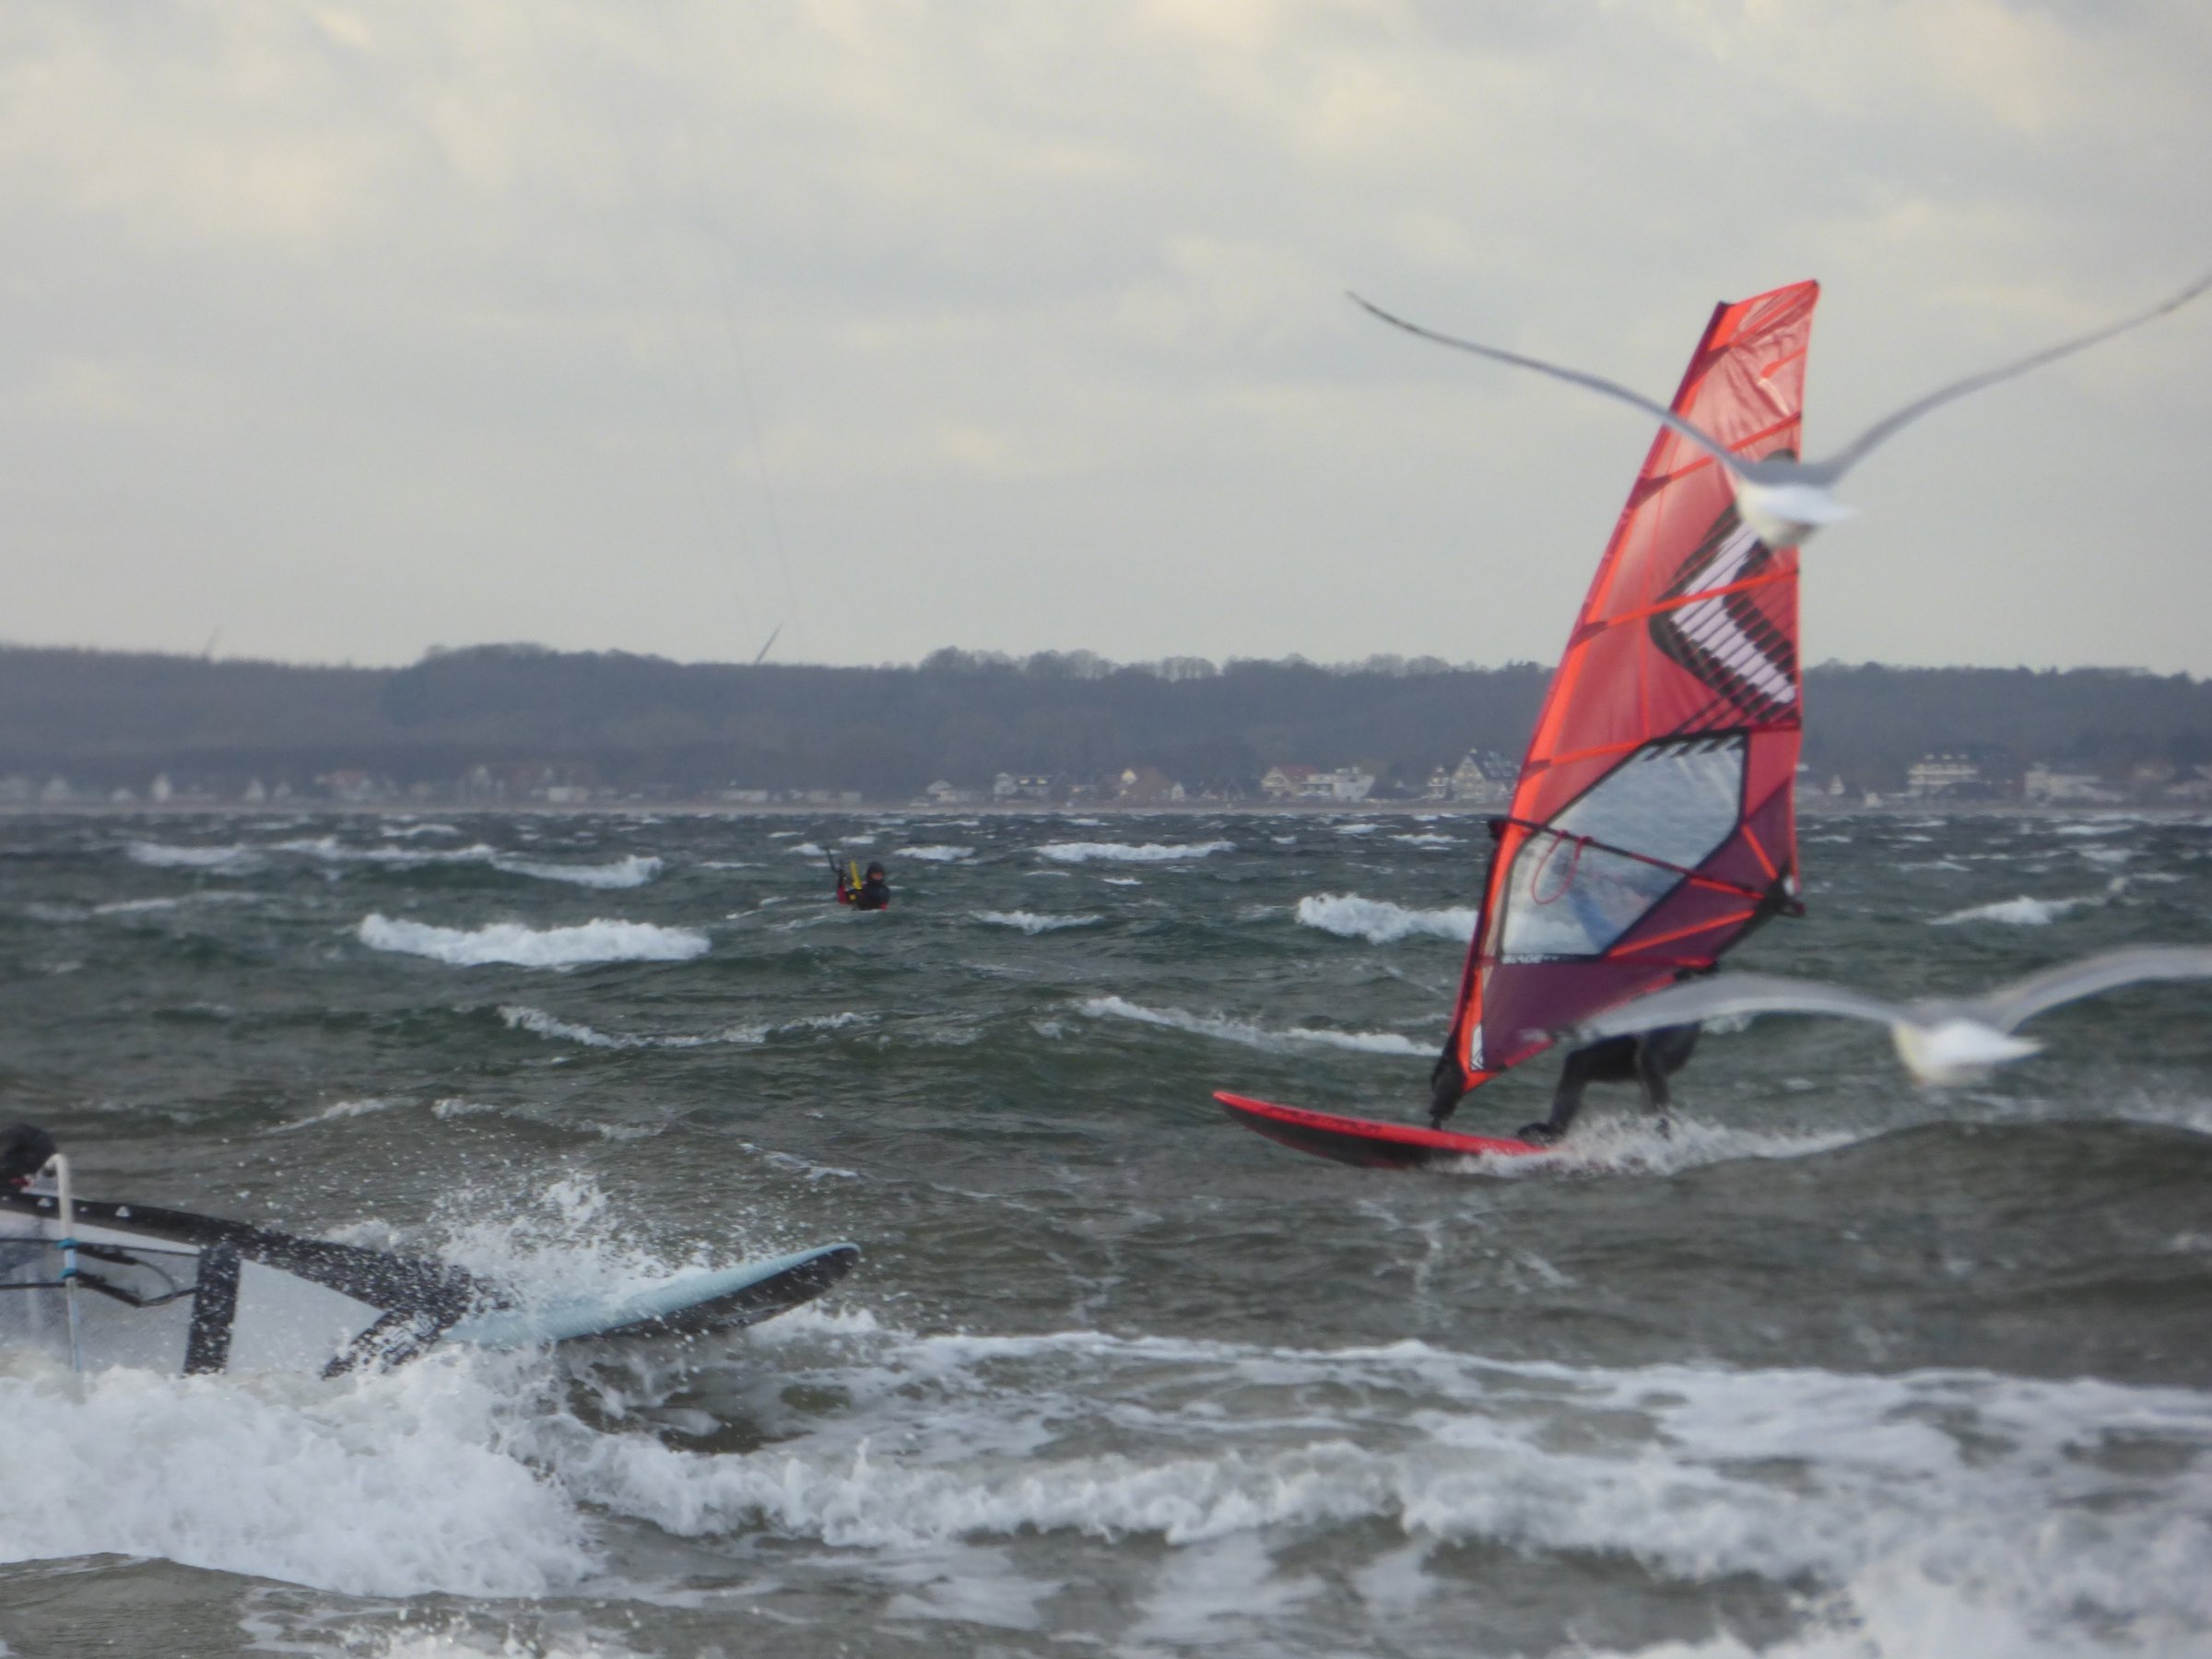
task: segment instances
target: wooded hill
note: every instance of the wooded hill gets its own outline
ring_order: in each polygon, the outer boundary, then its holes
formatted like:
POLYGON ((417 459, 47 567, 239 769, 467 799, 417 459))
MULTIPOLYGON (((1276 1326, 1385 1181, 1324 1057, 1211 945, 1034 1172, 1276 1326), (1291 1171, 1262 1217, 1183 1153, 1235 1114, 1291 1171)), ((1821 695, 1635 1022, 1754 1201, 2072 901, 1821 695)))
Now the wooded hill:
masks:
MULTIPOLYGON (((0 646, 0 772, 17 794, 58 775, 85 789, 143 788, 154 775, 231 799, 254 778, 312 794, 319 779, 349 772, 448 795, 477 767, 651 795, 710 795, 725 788, 858 790, 867 800, 906 800, 935 780, 986 788, 1000 771, 1089 781, 1149 765, 1189 787, 1250 797, 1271 765, 1361 766, 1405 791, 1476 747, 1519 755, 1537 712, 1547 672, 1533 663, 1488 669, 1387 659, 1333 668, 1295 660, 1115 665, 1081 652, 1012 658, 947 650, 909 667, 682 665, 653 657, 493 646, 436 653, 406 669, 368 669, 0 646)), ((2212 762, 2212 682, 2125 670, 1915 669, 1825 665, 1806 674, 1806 755, 1821 782, 1839 774, 1851 789, 1896 790, 1911 762, 1930 752, 1971 752, 1998 774, 2039 759, 2124 778, 2140 764, 2212 762)))

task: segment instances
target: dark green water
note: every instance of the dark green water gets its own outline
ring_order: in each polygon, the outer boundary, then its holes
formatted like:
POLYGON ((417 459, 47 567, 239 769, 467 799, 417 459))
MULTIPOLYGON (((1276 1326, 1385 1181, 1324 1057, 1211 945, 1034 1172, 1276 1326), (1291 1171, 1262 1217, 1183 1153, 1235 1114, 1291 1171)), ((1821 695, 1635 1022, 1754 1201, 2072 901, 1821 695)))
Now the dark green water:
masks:
MULTIPOLYGON (((1213 1088, 1410 1119, 1457 975, 1486 837, 1471 818, 0 818, 0 1114, 47 1124, 76 1154, 80 1189, 443 1253, 536 1287, 633 1281, 677 1265, 852 1238, 866 1259, 830 1301, 737 1338, 528 1356, 450 1356, 358 1382, 104 1375, 82 1404, 33 1356, 0 1357, 10 1446, 0 1453, 0 1635, 12 1653, 695 1654, 1184 1653, 2016 1655, 2212 1653, 2212 987, 2145 986, 2039 1020, 2048 1051, 1970 1091, 1913 1089, 1877 1029, 1778 1018, 1704 1042, 1667 1140, 1602 1090, 1569 1151, 1536 1167, 1387 1176, 1306 1159, 1231 1125, 1208 1102, 1213 1088), (889 864, 898 902, 882 917, 840 912, 814 846, 889 864)), ((2108 944, 2212 939, 2212 828, 2178 822, 1849 817, 1805 826, 1807 919, 1767 929, 1739 960, 1901 994, 1968 989, 2108 944)), ((1507 1131, 1543 1108, 1549 1067, 1469 1100, 1462 1124, 1507 1131)))

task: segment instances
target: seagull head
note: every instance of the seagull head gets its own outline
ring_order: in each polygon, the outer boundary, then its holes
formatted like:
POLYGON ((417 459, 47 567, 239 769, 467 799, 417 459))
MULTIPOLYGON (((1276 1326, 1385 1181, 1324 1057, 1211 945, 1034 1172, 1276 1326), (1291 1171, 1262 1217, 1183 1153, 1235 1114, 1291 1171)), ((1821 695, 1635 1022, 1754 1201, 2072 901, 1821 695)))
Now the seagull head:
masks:
POLYGON ((1958 1087, 1980 1082, 1995 1065, 2039 1053, 2042 1044, 2013 1036, 1980 1020, 1953 1017, 1926 1025, 1900 1021, 1889 1027, 1899 1057, 1920 1083, 1935 1087, 1958 1087))
POLYGON ((1856 510, 1835 500, 1826 484, 1805 475, 1806 470, 1769 462, 1758 470, 1767 477, 1738 472, 1735 477, 1735 500, 1739 517, 1768 547, 1778 548, 1801 546, 1822 527, 1856 516, 1856 510))

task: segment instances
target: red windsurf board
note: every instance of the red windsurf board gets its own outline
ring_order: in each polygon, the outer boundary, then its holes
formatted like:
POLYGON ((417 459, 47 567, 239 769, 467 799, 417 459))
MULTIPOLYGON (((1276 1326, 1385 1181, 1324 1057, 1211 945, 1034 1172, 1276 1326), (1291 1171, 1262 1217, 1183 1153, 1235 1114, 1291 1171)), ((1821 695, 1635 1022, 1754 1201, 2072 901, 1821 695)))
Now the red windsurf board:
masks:
POLYGON ((1552 1149, 1517 1139, 1472 1135, 1396 1123, 1363 1119, 1267 1102, 1218 1090, 1214 1097, 1234 1121, 1288 1147, 1341 1162, 1369 1168, 1408 1168, 1469 1157, 1512 1157, 1542 1154, 1552 1149))

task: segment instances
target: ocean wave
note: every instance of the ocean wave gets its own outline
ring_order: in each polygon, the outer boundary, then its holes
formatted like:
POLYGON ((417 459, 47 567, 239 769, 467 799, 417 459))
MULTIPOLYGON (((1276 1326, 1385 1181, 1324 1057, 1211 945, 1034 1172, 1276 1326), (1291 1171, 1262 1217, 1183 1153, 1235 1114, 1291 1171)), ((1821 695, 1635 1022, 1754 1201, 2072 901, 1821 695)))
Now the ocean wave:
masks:
POLYGON ((1418 935, 1436 936, 1465 944, 1472 940, 1479 917, 1477 910, 1461 907, 1418 910, 1349 894, 1323 893, 1300 899, 1295 915, 1300 924, 1346 937, 1363 938, 1374 944, 1389 944, 1418 935))
POLYGON ((1947 926, 1972 923, 1989 923, 2026 926, 2046 925, 2075 910, 2102 902, 2098 895, 2046 900, 2025 896, 1972 907, 1931 919, 1929 925, 1947 926))
POLYGON ((371 914, 360 923, 357 933, 362 943, 379 950, 428 957, 454 966, 509 965, 539 968, 561 968, 620 960, 687 960, 706 952, 711 943, 706 935, 692 930, 601 918, 572 926, 535 929, 517 923, 496 923, 468 931, 371 914))
POLYGON ((258 868, 262 862, 258 849, 240 844, 218 846, 183 846, 134 840, 126 845, 126 855, 134 862, 148 867, 192 869, 212 874, 243 873, 258 868))
MULTIPOLYGON (((2135 1651, 2145 1630, 2179 1637, 2159 1651, 2191 1651, 2212 1622, 2212 1543, 2190 1464, 2212 1443, 2212 1403, 2202 1393, 1954 1371, 1883 1375, 1673 1363, 1616 1369, 1491 1360, 1417 1340, 1333 1350, 1070 1331, 1033 1335, 908 1335, 798 1314, 763 1329, 763 1346, 792 1365, 812 1347, 835 1354, 852 1419, 742 1456, 693 1456, 645 1435, 564 1437, 551 1466, 573 1499, 686 1537, 769 1533, 946 1569, 948 1552, 1049 1532, 1105 1541, 1148 1537, 1169 1551, 1147 1603, 1210 1651, 1273 1651, 1307 1593, 1282 1544, 1369 1524, 1426 1553, 1438 1543, 1469 1544, 1532 1563, 1615 1559, 1683 1587, 1736 1575, 1791 1591, 1804 1626, 1772 1641, 1639 1647, 1643 1655, 1858 1655, 1968 1652, 2018 1656, 2135 1651), (2160 1474, 2100 1464, 2097 1426, 2120 1423, 2160 1451, 2160 1474), (2059 1638, 1991 1646, 1991 1630, 2059 1638), (2115 1645, 2068 1640, 2107 1628, 2128 1633, 2115 1645)), ((1429 1574, 1408 1562, 1417 1595, 1429 1574)))
POLYGON ((736 1024, 704 1034, 641 1034, 604 1032, 585 1024, 563 1019, 545 1010, 524 1005, 502 1005, 496 1010, 509 1029, 607 1050, 656 1049, 682 1050, 718 1045, 759 1046, 778 1033, 826 1030, 872 1023, 872 1017, 853 1012, 826 1016, 800 1018, 778 1023, 765 1022, 736 1024))
POLYGON ((1018 910, 1010 912, 981 911, 972 912, 978 920, 995 925, 1016 929, 1032 935, 1097 924, 1103 918, 1094 914, 1075 915, 1045 914, 1018 910))
POLYGON ((1276 1052, 1284 1052, 1304 1046, 1322 1046, 1365 1053, 1427 1056, 1434 1052, 1435 1042, 1420 1042, 1393 1032, 1358 1032, 1302 1028, 1271 1029, 1221 1016, 1195 1015, 1181 1009, 1155 1009, 1112 995, 1089 998, 1079 1005, 1079 1011, 1088 1016, 1117 1018, 1276 1052))
POLYGON ((513 1409, 494 1366, 467 1369, 426 1361, 389 1374, 301 1388, 296 1379, 168 1378, 124 1368, 88 1376, 77 1400, 60 1381, 0 1376, 0 1403, 17 1441, 7 1460, 11 1502, 0 1519, 0 1559, 15 1561, 118 1553, 358 1594, 532 1596, 575 1583, 594 1566, 591 1524, 569 1498, 503 1445, 513 1409))
POLYGON ((1182 845, 1157 843, 1130 844, 1088 841, 1046 843, 1035 849, 1037 855, 1061 863, 1077 864, 1096 861, 1128 863, 1164 863, 1201 858, 1215 853, 1234 851, 1234 843, 1224 839, 1182 845))
POLYGON ((564 865, 502 857, 493 860, 493 866, 506 873, 601 889, 629 888, 643 885, 656 877, 664 868, 664 861, 657 856, 631 854, 605 865, 564 865))
POLYGON ((1429 849, 1446 849, 1458 846, 1462 843, 1454 837, 1430 832, 1394 834, 1391 838, 1394 841, 1429 849))
POLYGON ((894 856, 898 858, 939 863, 954 862, 971 856, 975 851, 973 847, 947 844, 937 844, 900 848, 894 856))

